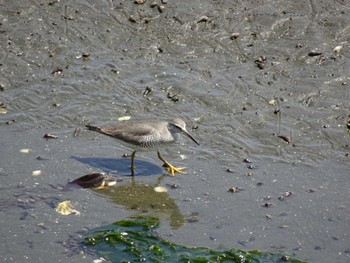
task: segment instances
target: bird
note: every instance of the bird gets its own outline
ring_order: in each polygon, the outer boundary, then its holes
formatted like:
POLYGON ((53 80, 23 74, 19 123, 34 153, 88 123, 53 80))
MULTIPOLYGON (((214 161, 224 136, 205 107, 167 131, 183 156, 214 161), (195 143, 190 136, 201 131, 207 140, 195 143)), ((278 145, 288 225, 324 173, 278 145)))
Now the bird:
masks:
POLYGON ((195 143, 199 145, 198 141, 187 131, 185 122, 180 118, 176 117, 169 121, 158 121, 154 120, 148 121, 132 121, 118 124, 99 127, 91 125, 86 125, 86 129, 106 135, 119 140, 121 142, 130 146, 134 149, 131 155, 131 175, 134 176, 135 172, 134 160, 137 151, 148 151, 157 150, 158 158, 163 162, 163 166, 167 168, 168 173, 173 176, 177 173, 185 174, 187 173, 182 171, 187 167, 181 167, 177 168, 172 165, 163 158, 160 153, 160 149, 172 144, 179 138, 179 134, 183 134, 189 138, 195 143))

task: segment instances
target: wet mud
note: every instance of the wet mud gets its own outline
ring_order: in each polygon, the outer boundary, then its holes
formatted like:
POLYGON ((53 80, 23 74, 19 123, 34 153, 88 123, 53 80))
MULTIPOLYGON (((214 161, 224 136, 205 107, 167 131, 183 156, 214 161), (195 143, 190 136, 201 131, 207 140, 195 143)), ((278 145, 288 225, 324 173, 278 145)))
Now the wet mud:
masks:
POLYGON ((153 213, 150 208, 139 211, 90 189, 81 189, 63 192, 62 187, 75 179, 90 173, 113 173, 116 178, 128 182, 130 160, 121 156, 132 151, 115 140, 85 131, 85 124, 103 124, 117 122, 119 117, 130 116, 132 120, 145 119, 167 119, 178 116, 186 121, 188 129, 199 142, 200 147, 183 138, 177 144, 162 151, 162 156, 176 165, 187 167, 187 175, 165 176, 159 183, 158 178, 165 172, 155 152, 144 152, 137 155, 135 181, 142 186, 160 184, 168 189, 166 196, 182 222, 169 224, 169 214, 161 223, 159 233, 174 242, 190 246, 220 247, 270 251, 283 251, 295 257, 312 262, 347 262, 350 256, 349 234, 350 206, 349 191, 350 153, 349 120, 350 108, 349 75, 350 5, 345 1, 337 0, 317 1, 211 1, 207 0, 185 1, 67 1, 2 1, 0 5, 0 208, 1 235, 6 237, 0 245, 0 262, 91 262, 95 256, 73 244, 86 230, 116 221, 139 212, 153 213), (64 216, 55 212, 55 205, 68 199, 80 214, 64 216))

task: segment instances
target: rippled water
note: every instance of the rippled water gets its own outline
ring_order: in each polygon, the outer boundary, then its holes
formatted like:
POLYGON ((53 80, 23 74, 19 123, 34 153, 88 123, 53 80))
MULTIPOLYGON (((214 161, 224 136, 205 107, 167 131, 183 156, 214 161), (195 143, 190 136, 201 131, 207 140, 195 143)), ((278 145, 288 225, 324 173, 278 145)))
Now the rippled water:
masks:
MULTIPOLYGON (((93 227, 118 220, 131 213, 91 191, 76 191, 63 193, 51 186, 63 185, 67 182, 92 171, 125 170, 125 162, 118 161, 121 155, 130 150, 107 138, 82 130, 78 137, 72 138, 73 130, 88 123, 97 124, 116 122, 118 117, 128 115, 135 119, 160 119, 178 116, 185 119, 195 138, 202 144, 198 147, 184 137, 179 145, 166 150, 163 154, 174 163, 188 166, 188 175, 163 178, 162 185, 178 184, 178 188, 169 190, 169 196, 173 198, 188 221, 183 227, 173 230, 166 222, 159 228, 163 235, 186 245, 220 246, 271 251, 281 250, 311 262, 327 261, 344 262, 349 259, 349 148, 350 140, 346 125, 350 111, 349 72, 349 7, 345 1, 249 1, 168 1, 162 13, 148 1, 142 5, 127 1, 0 1, 0 88, 0 99, 8 113, 0 115, 0 131, 1 212, 2 234, 9 239, 1 245, 1 261, 18 261, 37 262, 38 252, 55 261, 65 259, 64 249, 70 255, 71 246, 60 245, 72 234, 86 227, 93 227), (52 208, 56 201, 67 198, 73 200, 86 214, 80 217, 60 217, 52 208), (47 140, 40 138, 47 132, 59 135, 57 140, 47 140), (97 164, 78 161, 89 157, 100 158, 97 164), (41 177, 32 177, 30 173, 38 168, 44 171, 41 177), (227 192, 231 186, 243 189, 237 193, 227 192), (48 253, 50 246, 59 251, 56 256, 48 253), (116 165, 102 160, 116 157, 116 165), (31 149, 28 155, 18 152, 23 148, 31 149), (45 156, 47 161, 37 161, 36 156, 45 156), (230 37, 235 31, 240 34, 236 40, 230 37), (149 94, 143 95, 147 86, 152 90, 149 94), (292 195, 284 198, 283 193, 291 191, 292 195), (252 163, 243 162, 247 157, 252 163)), ((160 166, 156 152, 138 154, 141 175, 144 161, 160 166)), ((154 175, 135 177, 140 182, 156 184, 160 169, 154 169, 154 175)), ((77 262, 92 259, 75 253, 72 259, 77 262)))

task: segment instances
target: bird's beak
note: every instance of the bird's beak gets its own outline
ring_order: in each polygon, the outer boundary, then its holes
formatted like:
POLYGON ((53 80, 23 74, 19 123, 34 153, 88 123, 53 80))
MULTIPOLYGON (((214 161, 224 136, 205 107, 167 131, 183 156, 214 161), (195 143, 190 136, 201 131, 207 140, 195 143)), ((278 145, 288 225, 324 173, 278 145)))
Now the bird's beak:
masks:
POLYGON ((194 138, 187 130, 183 129, 182 130, 183 134, 184 134, 188 137, 198 145, 200 144, 194 139, 194 138))

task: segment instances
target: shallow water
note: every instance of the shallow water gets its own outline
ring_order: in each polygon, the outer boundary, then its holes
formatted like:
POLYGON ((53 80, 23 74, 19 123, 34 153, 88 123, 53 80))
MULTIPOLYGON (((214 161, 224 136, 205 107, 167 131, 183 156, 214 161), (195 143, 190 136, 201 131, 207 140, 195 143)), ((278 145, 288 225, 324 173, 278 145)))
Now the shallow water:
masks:
MULTIPOLYGON (((0 102, 4 103, 7 113, 0 115, 1 180, 0 203, 2 234, 9 238, 1 244, 1 261, 53 262, 67 260, 77 262, 91 262, 93 256, 72 248, 81 230, 110 223, 135 213, 90 190, 62 192, 58 186, 90 172, 114 172, 126 182, 131 179, 127 176, 128 160, 119 157, 131 150, 108 138, 84 130, 83 125, 116 122, 118 117, 128 115, 135 119, 160 119, 179 116, 185 120, 193 136, 202 144, 198 147, 184 137, 178 145, 162 151, 165 158, 175 164, 188 167, 188 174, 162 178, 160 184, 169 188, 168 196, 173 199, 186 222, 181 228, 171 228, 166 215, 159 230, 160 234, 174 242, 192 246, 229 247, 270 251, 281 250, 311 262, 346 262, 349 258, 349 150, 350 140, 346 125, 349 113, 349 6, 343 1, 304 2, 286 1, 198 1, 168 1, 163 12, 150 7, 151 1, 139 6, 131 1, 58 1, 45 2, 1 1, 0 16, 0 102), (81 212, 81 216, 59 216, 53 208, 56 203, 68 199, 81 212), (46 140, 41 137, 48 132, 58 135, 58 139, 46 140), (227 192, 231 186, 243 189, 236 193, 227 192), (83 129, 76 137, 71 136, 77 126, 83 129), (33 170, 42 170, 42 176, 31 176, 33 170), (232 32, 241 33, 237 39, 230 39, 232 32), (29 154, 19 153, 21 148, 30 148, 29 154), (144 96, 145 87, 151 88, 152 92, 144 96), (37 160, 38 155, 49 160, 37 160), (289 190, 293 195, 283 197, 289 190), (252 163, 243 162, 247 157, 252 163), (174 189, 168 186, 179 185, 174 189)), ((154 152, 137 154, 136 182, 154 186, 162 172, 161 163, 154 152)))

